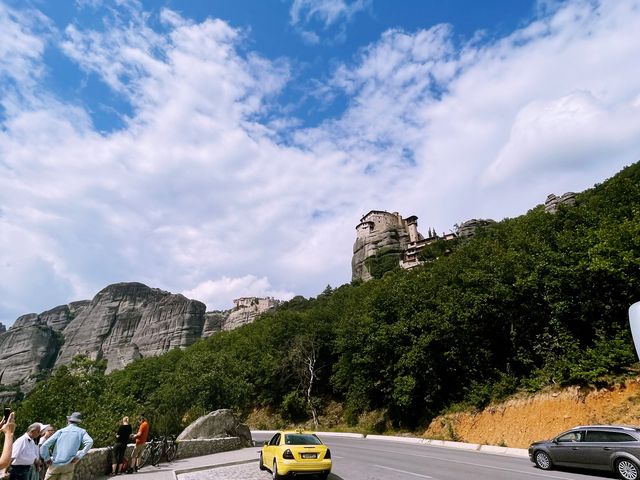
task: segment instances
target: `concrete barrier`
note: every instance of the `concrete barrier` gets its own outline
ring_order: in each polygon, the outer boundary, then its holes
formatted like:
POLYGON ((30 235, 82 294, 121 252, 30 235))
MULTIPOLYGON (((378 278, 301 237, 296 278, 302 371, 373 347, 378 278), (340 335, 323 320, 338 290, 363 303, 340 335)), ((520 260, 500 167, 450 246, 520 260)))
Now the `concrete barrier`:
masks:
MULTIPOLYGON (((354 433, 332 432, 316 432, 320 437, 327 436, 355 438, 363 438, 367 440, 375 440, 409 444, 432 446, 449 448, 486 453, 522 457, 528 457, 528 453, 527 449, 521 449, 490 445, 484 445, 480 444, 431 439, 416 437, 394 436, 368 434, 366 435, 354 433)), ((253 430, 252 433, 272 435, 278 430, 253 430)))
POLYGON ((378 435, 366 435, 365 439, 372 440, 376 440, 389 441, 398 443, 417 444, 440 447, 450 448, 487 453, 521 457, 528 457, 528 453, 527 449, 512 448, 488 445, 432 439, 428 439, 417 437, 405 437, 378 435))
MULTIPOLYGON (((188 440, 178 441, 177 458, 187 458, 235 450, 242 448, 242 440, 237 437, 227 437, 223 438, 188 440)), ((88 453, 76 466, 74 473, 74 480, 92 480, 104 475, 110 471, 111 459, 111 447, 91 449, 88 453)), ((133 449, 133 444, 129 444, 125 454, 129 458, 133 449)))

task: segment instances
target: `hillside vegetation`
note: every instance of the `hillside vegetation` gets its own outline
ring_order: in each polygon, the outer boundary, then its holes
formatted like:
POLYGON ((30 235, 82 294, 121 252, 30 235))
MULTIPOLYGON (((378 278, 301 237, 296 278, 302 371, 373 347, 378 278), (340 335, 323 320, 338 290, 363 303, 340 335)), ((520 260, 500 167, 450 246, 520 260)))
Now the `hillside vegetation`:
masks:
POLYGON ((287 422, 303 422, 337 403, 343 406, 342 421, 355 426, 363 415, 374 412, 379 420, 372 428, 423 429, 440 412, 462 407, 481 407, 519 391, 536 391, 548 385, 580 385, 608 381, 636 361, 628 327, 627 308, 640 298, 640 164, 635 164, 603 183, 578 195, 575 207, 562 207, 557 214, 545 214, 541 205, 519 217, 482 228, 470 241, 458 243, 452 252, 411 271, 391 270, 372 282, 328 288, 315 299, 297 297, 248 326, 201 341, 186 350, 174 350, 160 357, 143 359, 106 376, 103 364, 79 357, 71 367, 60 367, 51 377, 40 383, 18 407, 18 418, 25 424, 35 420, 63 423, 65 415, 74 410, 82 411, 99 444, 110 443, 118 417, 143 411, 151 418, 152 428, 158 433, 177 431, 206 411, 229 406, 245 416, 255 409, 268 409, 287 422))

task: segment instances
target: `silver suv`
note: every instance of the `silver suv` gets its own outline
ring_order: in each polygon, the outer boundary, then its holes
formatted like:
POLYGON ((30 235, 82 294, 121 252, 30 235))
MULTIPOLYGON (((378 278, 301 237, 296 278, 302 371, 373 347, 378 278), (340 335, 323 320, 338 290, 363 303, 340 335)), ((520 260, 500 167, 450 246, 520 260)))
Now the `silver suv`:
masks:
POLYGON ((615 472, 623 480, 640 480, 640 427, 614 426, 596 425, 598 426, 579 426, 562 433, 551 440, 535 442, 531 444, 528 451, 530 460, 543 470, 549 470, 556 466, 603 470, 615 472))

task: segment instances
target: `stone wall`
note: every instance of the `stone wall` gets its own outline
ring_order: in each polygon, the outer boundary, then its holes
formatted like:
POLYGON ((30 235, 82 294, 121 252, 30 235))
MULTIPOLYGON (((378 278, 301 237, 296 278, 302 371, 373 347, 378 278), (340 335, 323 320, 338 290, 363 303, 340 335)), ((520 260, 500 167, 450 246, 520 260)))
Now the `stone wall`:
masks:
MULTIPOLYGON (((240 449, 243 446, 240 438, 236 437, 221 438, 190 440, 178 441, 177 459, 181 459, 240 449)), ((97 448, 89 450, 89 452, 76 467, 75 471, 74 480, 93 480, 107 474, 109 470, 109 466, 111 462, 111 448, 97 448)), ((130 444, 127 449, 126 456, 130 457, 134 444, 130 444)))

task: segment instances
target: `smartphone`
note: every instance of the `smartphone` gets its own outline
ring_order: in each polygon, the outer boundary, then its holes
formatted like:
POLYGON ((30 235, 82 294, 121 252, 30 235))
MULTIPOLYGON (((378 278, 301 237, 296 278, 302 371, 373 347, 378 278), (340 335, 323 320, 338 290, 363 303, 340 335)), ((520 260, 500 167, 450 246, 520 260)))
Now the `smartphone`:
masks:
POLYGON ((4 410, 4 421, 6 422, 8 419, 12 411, 10 408, 5 407, 4 410))

